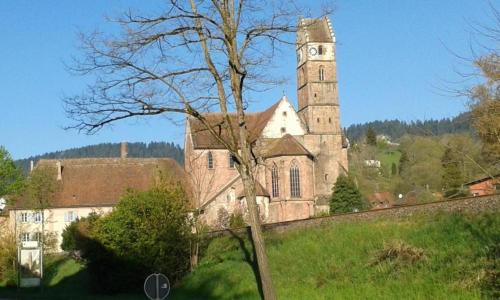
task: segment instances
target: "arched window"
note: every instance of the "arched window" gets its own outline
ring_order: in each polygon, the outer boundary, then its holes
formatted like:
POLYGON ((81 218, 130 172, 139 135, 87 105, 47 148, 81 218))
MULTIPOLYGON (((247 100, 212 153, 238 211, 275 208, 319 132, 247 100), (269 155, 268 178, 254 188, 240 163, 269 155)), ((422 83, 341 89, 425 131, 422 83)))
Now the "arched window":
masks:
POLYGON ((213 157, 212 153, 210 150, 207 155, 207 159, 208 169, 212 169, 214 168, 213 157))
POLYGON ((279 197, 279 186, 278 169, 275 163, 273 166, 271 172, 272 191, 272 196, 275 197, 279 197))
POLYGON ((318 53, 319 55, 323 55, 323 47, 324 46, 320 45, 318 47, 318 53))
POLYGON ((319 80, 322 81, 325 79, 324 66, 321 65, 319 68, 319 80))
POLYGON ((300 175, 299 168, 295 162, 292 162, 292 164, 290 168, 290 185, 291 197, 294 198, 300 198, 300 175))

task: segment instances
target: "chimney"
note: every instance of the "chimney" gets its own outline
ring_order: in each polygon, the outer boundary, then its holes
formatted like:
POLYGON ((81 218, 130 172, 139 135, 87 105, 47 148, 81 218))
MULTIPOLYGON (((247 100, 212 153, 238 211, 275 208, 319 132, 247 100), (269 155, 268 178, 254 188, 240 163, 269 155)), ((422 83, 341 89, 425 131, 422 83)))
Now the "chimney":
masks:
POLYGON ((32 159, 30 162, 30 172, 32 172, 34 168, 34 162, 32 159))
POLYGON ((57 180, 60 180, 58 181, 62 180, 62 166, 60 161, 57 161, 56 165, 57 167, 57 180))
POLYGON ((127 158, 128 154, 128 146, 127 142, 122 142, 121 145, 121 158, 123 159, 127 158))

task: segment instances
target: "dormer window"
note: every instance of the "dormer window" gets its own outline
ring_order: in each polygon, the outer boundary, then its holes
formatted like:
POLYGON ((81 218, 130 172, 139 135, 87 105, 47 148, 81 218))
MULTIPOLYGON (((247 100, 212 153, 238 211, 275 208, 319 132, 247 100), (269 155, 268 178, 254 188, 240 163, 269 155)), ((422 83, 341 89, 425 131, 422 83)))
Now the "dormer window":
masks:
POLYGON ((318 53, 319 55, 323 55, 323 46, 321 45, 319 45, 318 49, 318 53))

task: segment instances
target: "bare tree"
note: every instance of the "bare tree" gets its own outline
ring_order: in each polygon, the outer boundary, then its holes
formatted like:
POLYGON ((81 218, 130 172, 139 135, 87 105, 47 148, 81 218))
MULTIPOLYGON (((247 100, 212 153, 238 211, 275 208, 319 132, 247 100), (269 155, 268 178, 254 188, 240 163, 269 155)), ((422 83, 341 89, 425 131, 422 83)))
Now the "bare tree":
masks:
POLYGON ((249 92, 262 91, 279 83, 281 79, 269 76, 269 69, 280 44, 294 44, 292 33, 297 30, 297 16, 306 12, 290 1, 224 0, 198 0, 182 1, 170 0, 163 11, 154 15, 141 14, 130 11, 119 18, 110 20, 120 26, 119 33, 114 35, 98 32, 80 35, 83 59, 76 59, 69 69, 79 75, 96 75, 96 80, 82 95, 66 97, 64 101, 67 114, 74 122, 70 127, 90 134, 116 121, 133 117, 158 115, 171 112, 186 114, 200 121, 206 130, 234 156, 243 184, 249 212, 249 220, 265 299, 276 299, 262 235, 255 194, 255 172, 256 159, 253 154, 246 123, 245 110, 248 106, 249 92), (217 124, 210 123, 202 113, 213 110, 219 110, 223 119, 217 124), (235 117, 231 118, 230 110, 235 117))

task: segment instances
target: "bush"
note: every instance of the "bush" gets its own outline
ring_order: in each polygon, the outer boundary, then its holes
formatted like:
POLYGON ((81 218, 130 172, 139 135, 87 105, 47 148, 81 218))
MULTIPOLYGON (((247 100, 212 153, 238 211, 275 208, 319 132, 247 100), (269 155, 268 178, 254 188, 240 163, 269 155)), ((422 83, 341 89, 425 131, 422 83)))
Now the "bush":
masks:
POLYGON ((82 254, 88 252, 91 247, 87 244, 92 240, 91 235, 91 231, 96 223, 100 216, 97 213, 93 212, 86 217, 81 218, 71 223, 66 227, 62 233, 62 238, 61 249, 68 252, 76 258, 81 258, 82 254))
POLYGON ((0 282, 8 286, 15 286, 17 281, 16 267, 17 255, 17 248, 15 238, 13 234, 9 232, 0 235, 0 282))
POLYGON ((63 249, 67 251, 78 251, 86 262, 90 274, 92 290, 107 293, 124 292, 130 290, 140 290, 146 277, 152 273, 157 272, 165 274, 173 284, 177 281, 189 270, 191 227, 189 223, 184 205, 187 201, 185 193, 179 186, 158 186, 148 191, 142 192, 129 190, 110 214, 100 217, 92 216, 74 223, 67 227, 63 236, 63 249))
POLYGON ((235 213, 231 214, 230 218, 229 223, 230 228, 234 229, 244 227, 246 226, 242 213, 236 212, 238 213, 235 213))

